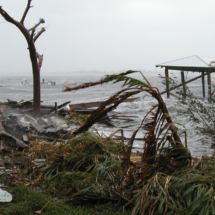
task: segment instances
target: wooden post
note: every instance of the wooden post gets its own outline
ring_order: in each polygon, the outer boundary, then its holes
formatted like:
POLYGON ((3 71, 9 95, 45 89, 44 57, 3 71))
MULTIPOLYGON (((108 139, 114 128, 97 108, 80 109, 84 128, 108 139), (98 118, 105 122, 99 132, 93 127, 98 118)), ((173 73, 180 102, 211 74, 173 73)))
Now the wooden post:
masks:
POLYGON ((208 80, 208 102, 211 103, 211 76, 210 72, 207 72, 208 80))
POLYGON ((183 95, 182 93, 183 97, 184 98, 186 99, 186 88, 185 84, 184 71, 181 71, 181 81, 183 85, 183 95))
POLYGON ((55 102, 55 113, 57 113, 57 102, 55 102))
POLYGON ((170 98, 169 85, 169 75, 168 70, 165 66, 165 70, 166 84, 167 98, 170 98))
POLYGON ((205 98, 205 81, 204 72, 202 72, 202 86, 203 98, 205 98))

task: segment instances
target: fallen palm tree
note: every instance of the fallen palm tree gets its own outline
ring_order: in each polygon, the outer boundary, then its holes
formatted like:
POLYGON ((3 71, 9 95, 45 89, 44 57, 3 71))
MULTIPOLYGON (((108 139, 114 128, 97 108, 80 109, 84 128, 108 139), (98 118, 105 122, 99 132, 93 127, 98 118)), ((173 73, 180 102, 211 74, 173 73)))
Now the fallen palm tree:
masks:
POLYGON ((129 77, 127 75, 138 71, 129 71, 118 75, 107 75, 98 82, 92 82, 71 88, 66 87, 64 91, 69 91, 76 90, 109 82, 114 81, 114 83, 123 82, 123 87, 126 87, 112 96, 106 101, 103 102, 96 110, 92 112, 90 116, 87 120, 82 126, 72 133, 73 136, 88 130, 94 123, 107 113, 115 108, 123 101, 129 97, 138 94, 142 92, 146 92, 150 94, 153 98, 157 100, 158 104, 152 107, 152 109, 147 113, 145 117, 142 121, 139 127, 133 134, 128 143, 127 147, 127 151, 123 159, 124 164, 129 168, 130 158, 134 139, 136 135, 140 128, 142 128, 147 131, 147 132, 144 138, 145 139, 144 146, 144 151, 142 155, 142 168, 144 165, 144 170, 141 178, 150 177, 149 171, 151 172, 154 168, 152 165, 155 163, 162 163, 161 160, 164 156, 163 155, 164 151, 163 149, 167 141, 172 147, 171 151, 174 155, 173 157, 169 157, 169 160, 171 160, 172 165, 169 164, 164 168, 173 169, 178 165, 187 165, 188 161, 190 158, 189 153, 183 145, 179 136, 177 132, 177 127, 173 123, 166 106, 160 94, 158 89, 151 86, 147 79, 143 76, 145 82, 129 77), (183 159, 182 153, 185 155, 183 159), (151 170, 148 170, 150 165, 151 170), (144 176, 145 172, 147 174, 144 176))

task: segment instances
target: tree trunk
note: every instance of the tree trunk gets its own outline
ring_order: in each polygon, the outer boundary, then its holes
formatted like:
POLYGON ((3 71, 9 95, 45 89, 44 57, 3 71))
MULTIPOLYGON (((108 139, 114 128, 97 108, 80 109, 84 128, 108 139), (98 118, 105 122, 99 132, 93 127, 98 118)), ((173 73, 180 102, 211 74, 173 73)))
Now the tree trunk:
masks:
POLYGON ((39 32, 37 32, 35 36, 35 33, 36 29, 40 24, 45 23, 45 19, 40 19, 38 23, 33 27, 29 29, 27 29, 24 25, 24 21, 28 12, 28 10, 32 7, 31 5, 31 1, 33 0, 28 0, 26 8, 21 19, 21 21, 17 21, 15 20, 3 10, 1 6, 0 7, 0 13, 5 19, 7 21, 15 25, 22 33, 26 39, 27 40, 30 57, 32 66, 33 78, 33 115, 37 117, 40 115, 40 101, 41 103, 40 96, 40 71, 42 64, 43 59, 43 55, 39 55, 36 51, 35 44, 36 41, 39 37, 45 30, 43 27, 39 32))
POLYGON ((37 62, 36 50, 34 44, 32 40, 29 41, 27 40, 29 46, 29 50, 32 67, 33 77, 33 115, 37 117, 40 115, 40 101, 41 103, 40 94, 40 69, 37 62))

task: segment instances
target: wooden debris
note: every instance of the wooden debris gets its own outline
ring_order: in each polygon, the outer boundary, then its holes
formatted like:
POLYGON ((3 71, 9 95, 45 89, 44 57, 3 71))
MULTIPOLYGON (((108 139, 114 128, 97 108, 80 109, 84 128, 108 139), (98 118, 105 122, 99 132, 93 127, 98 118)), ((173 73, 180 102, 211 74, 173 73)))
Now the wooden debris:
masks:
POLYGON ((1 122, 0 123, 0 139, 5 141, 11 146, 15 148, 25 148, 29 146, 27 145, 22 141, 14 137, 6 132, 1 122))
POLYGON ((55 112, 59 109, 62 108, 70 103, 72 101, 68 101, 58 106, 56 106, 49 111, 48 113, 55 112))

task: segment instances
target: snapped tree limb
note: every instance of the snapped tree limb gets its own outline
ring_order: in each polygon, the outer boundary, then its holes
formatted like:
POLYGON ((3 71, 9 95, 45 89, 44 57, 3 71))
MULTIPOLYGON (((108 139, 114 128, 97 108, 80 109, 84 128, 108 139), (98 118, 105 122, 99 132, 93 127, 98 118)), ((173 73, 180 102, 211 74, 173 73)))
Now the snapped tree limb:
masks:
POLYGON ((45 23, 45 20, 41 18, 37 24, 34 24, 36 25, 28 30, 29 32, 36 29, 39 25, 45 23))
POLYGON ((34 42, 36 42, 36 41, 43 32, 45 32, 45 28, 42 28, 35 36, 33 39, 34 42))

